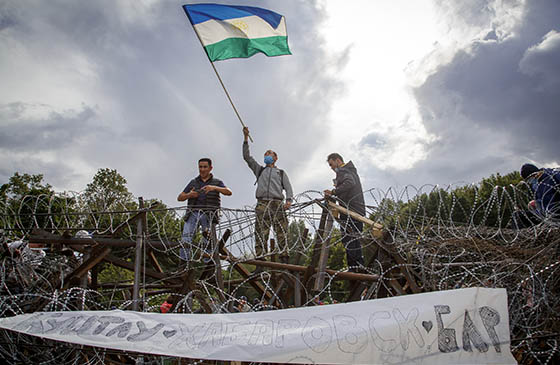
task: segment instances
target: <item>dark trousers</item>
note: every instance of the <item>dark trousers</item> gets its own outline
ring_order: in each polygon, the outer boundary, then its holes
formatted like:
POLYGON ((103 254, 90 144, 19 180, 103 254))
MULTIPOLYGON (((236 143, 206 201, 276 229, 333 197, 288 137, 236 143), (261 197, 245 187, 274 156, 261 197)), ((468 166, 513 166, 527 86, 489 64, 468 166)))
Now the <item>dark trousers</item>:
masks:
MULTIPOLYGON (((363 227, 363 223, 343 215, 341 215, 341 222, 340 220, 341 227, 342 241, 346 249, 348 267, 355 266, 364 265, 364 260, 362 252, 362 248, 360 239, 362 234, 363 227)), ((356 268, 351 268, 352 272, 356 270, 356 268)))

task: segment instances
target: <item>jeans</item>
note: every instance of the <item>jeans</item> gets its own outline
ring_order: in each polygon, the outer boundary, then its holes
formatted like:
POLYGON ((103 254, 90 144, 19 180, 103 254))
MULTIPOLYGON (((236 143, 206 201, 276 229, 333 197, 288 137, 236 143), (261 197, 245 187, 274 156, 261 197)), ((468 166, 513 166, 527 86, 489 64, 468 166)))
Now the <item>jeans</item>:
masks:
MULTIPOLYGON (((203 211, 195 210, 190 213, 184 225, 183 230, 181 242, 183 243, 183 247, 180 250, 180 258, 185 261, 191 260, 192 242, 193 238, 197 231, 199 224, 203 232, 204 231, 210 231, 210 221, 207 215, 203 211)), ((208 251, 206 246, 208 245, 208 240, 203 236, 200 243, 204 251, 208 251)))

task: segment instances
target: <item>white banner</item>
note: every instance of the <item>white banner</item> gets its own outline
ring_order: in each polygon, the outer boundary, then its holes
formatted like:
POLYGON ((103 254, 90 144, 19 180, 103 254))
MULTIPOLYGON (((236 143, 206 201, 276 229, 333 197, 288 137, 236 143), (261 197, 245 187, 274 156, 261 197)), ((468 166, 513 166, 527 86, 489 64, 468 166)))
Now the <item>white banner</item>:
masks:
POLYGON ((509 347, 510 338, 506 289, 467 288, 461 289, 357 302, 282 310, 229 314, 166 314, 125 311, 42 312, 0 319, 1 328, 50 339, 85 345, 145 353, 201 359, 260 362, 341 364, 399 364, 403 363, 448 364, 516 364, 509 347))

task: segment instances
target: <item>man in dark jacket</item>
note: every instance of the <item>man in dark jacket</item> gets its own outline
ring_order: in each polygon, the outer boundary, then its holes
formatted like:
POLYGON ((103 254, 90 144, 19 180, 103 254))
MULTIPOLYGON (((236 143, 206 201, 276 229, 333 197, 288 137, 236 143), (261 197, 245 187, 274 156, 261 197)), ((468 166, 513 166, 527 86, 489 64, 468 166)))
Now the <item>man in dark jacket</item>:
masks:
POLYGON ((556 218, 560 218, 560 169, 544 168, 540 169, 532 164, 524 164, 521 169, 520 173, 523 178, 529 185, 534 194, 534 200, 529 202, 529 209, 533 211, 539 216, 544 218, 549 217, 556 218))
MULTIPOLYGON (((231 190, 225 186, 223 182, 212 175, 212 161, 208 158, 201 158, 198 162, 199 176, 191 180, 177 198, 178 202, 188 200, 188 209, 185 218, 185 223, 183 228, 182 243, 186 246, 180 250, 180 258, 186 261, 190 260, 192 239, 199 225, 203 231, 209 231, 211 224, 217 222, 219 209, 221 204, 220 194, 228 196, 232 195, 231 190)), ((207 254, 212 254, 206 247, 207 254)))
MULTIPOLYGON (((327 161, 332 170, 336 172, 336 177, 334 181, 334 190, 325 190, 324 192, 326 197, 335 196, 349 209, 365 217, 365 206, 362 187, 356 168, 351 161, 344 163, 343 157, 337 153, 332 153, 327 157, 327 161)), ((363 223, 345 215, 341 215, 340 219, 342 235, 342 241, 346 247, 347 259, 350 270, 355 271, 360 266, 364 265, 362 250, 360 239, 363 228, 363 223)))

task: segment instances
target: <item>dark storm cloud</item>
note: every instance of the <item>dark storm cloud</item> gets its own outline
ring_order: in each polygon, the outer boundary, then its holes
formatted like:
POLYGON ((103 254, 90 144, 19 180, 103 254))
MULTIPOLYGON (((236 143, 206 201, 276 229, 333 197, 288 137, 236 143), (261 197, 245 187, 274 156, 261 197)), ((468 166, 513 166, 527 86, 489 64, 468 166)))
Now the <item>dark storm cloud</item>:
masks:
MULTIPOLYGON (((18 150, 39 151, 54 148, 50 142, 65 140, 81 132, 85 139, 71 150, 73 157, 82 159, 89 170, 105 167, 115 168, 125 176, 133 193, 172 202, 188 180, 197 174, 196 162, 201 155, 214 158, 215 171, 234 191, 234 196, 225 201, 226 206, 237 206, 254 202, 254 178, 241 158, 241 128, 181 7, 184 1, 164 1, 145 6, 141 3, 105 1, 85 2, 37 1, 30 4, 11 3, 9 20, 4 23, 12 27, 11 42, 20 43, 38 63, 42 59, 53 60, 61 69, 77 67, 66 62, 75 58, 86 60, 87 69, 76 68, 76 72, 85 74, 94 85, 88 87, 83 104, 95 106, 94 112, 80 123, 65 115, 51 115, 43 121, 42 131, 51 135, 43 140, 22 128, 11 125, 2 128, 2 137, 18 150), (102 133, 93 133, 89 128, 79 129, 87 124, 103 126, 102 133)), ((315 148, 313 141, 319 141, 328 133, 323 127, 334 99, 344 89, 334 76, 346 61, 344 53, 337 57, 329 56, 321 47, 322 41, 319 28, 325 16, 315 2, 303 1, 278 2, 262 1, 257 6, 272 9, 286 16, 292 56, 267 58, 259 54, 250 59, 221 61, 216 64, 243 118, 250 128, 255 141, 251 146, 253 154, 259 159, 266 148, 273 148, 280 153, 279 163, 295 180, 315 148)), ((251 1, 229 1, 240 5, 256 5, 251 1)), ((32 88, 36 80, 25 80, 32 88)), ((1 169, 12 165, 4 160, 1 169)), ((82 177, 84 185, 92 176, 82 177)), ((300 191, 306 188, 295 186, 300 191)))
POLYGON ((92 119, 95 115, 94 109, 84 106, 82 110, 78 111, 69 110, 64 113, 54 112, 50 112, 46 118, 39 118, 24 116, 27 110, 37 106, 27 105, 23 103, 11 103, 6 105, 0 105, 0 150, 21 151, 31 152, 57 150, 63 146, 74 143, 87 131, 91 133, 99 128, 92 123, 92 119))
MULTIPOLYGON (((556 31, 560 23, 560 5, 559 1, 528 1, 520 22, 513 30, 513 35, 500 40, 473 41, 469 48, 456 54, 450 63, 440 67, 414 93, 419 104, 424 124, 429 133, 435 134, 439 139, 432 146, 427 160, 415 167, 420 171, 431 172, 432 180, 445 181, 454 178, 483 176, 496 171, 508 172, 516 169, 529 158, 539 163, 560 162, 558 147, 560 104, 560 89, 557 81, 560 77, 560 48, 556 31)), ((472 14, 468 12, 464 15, 469 20, 472 14)))

